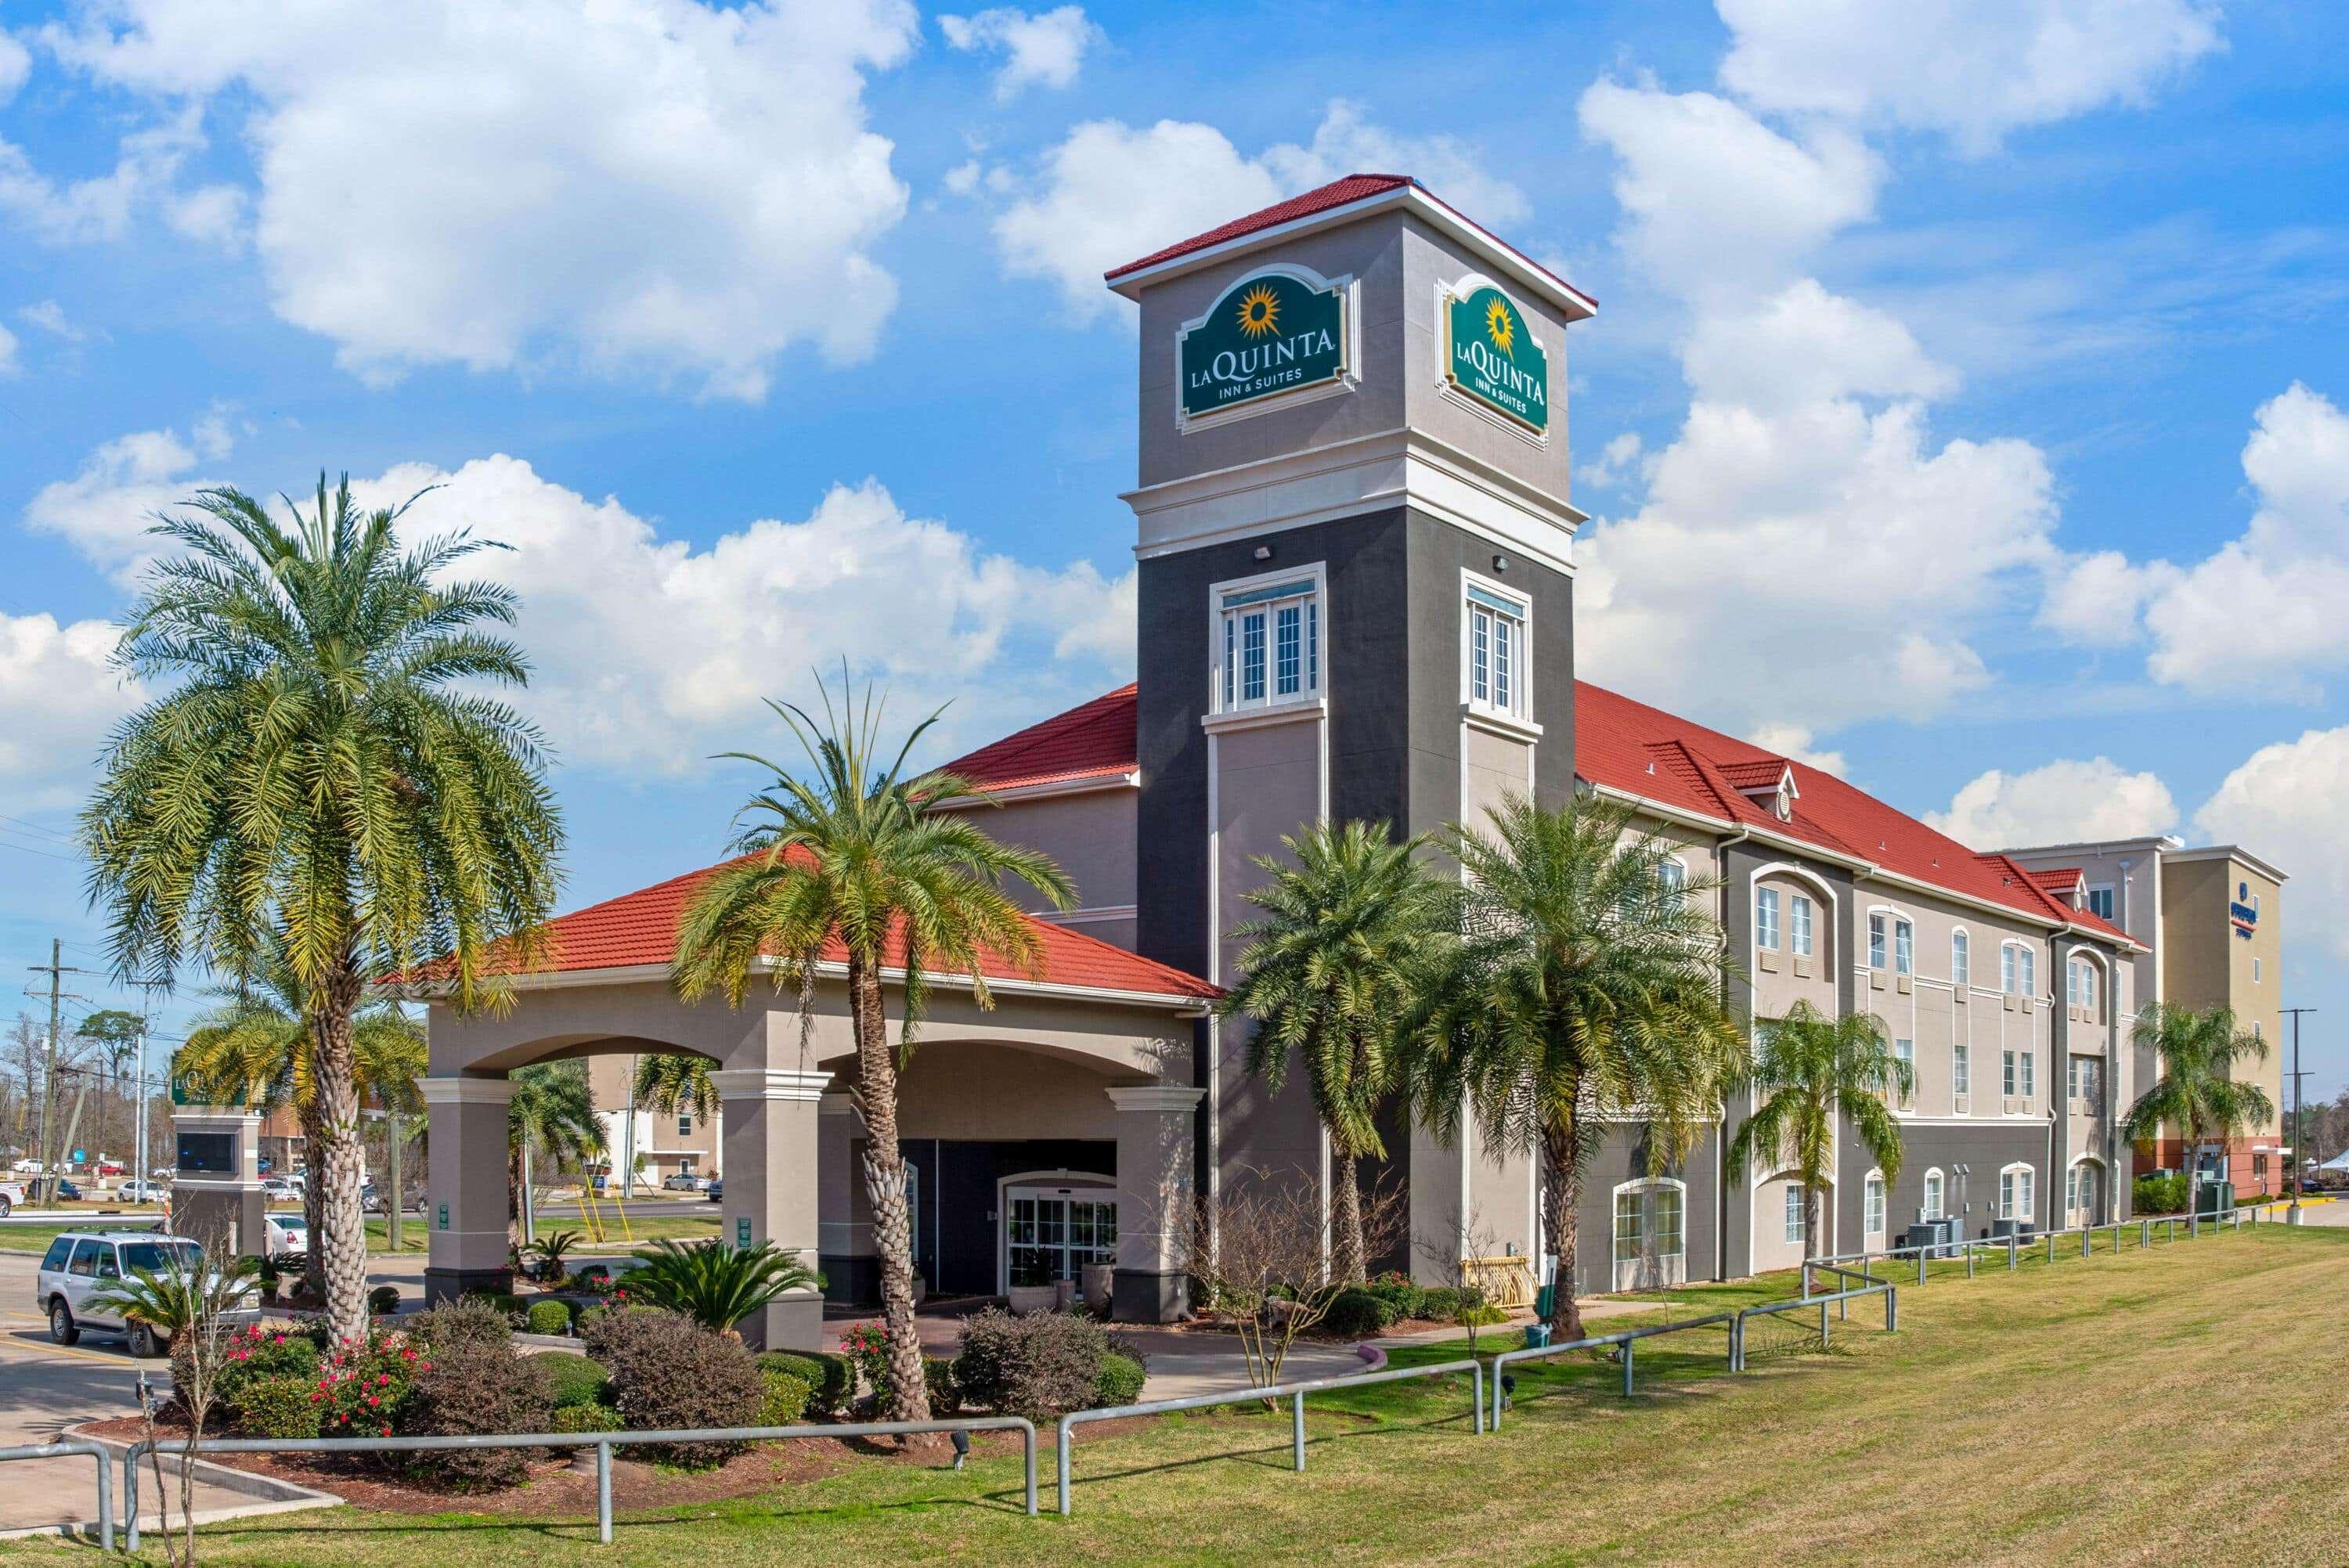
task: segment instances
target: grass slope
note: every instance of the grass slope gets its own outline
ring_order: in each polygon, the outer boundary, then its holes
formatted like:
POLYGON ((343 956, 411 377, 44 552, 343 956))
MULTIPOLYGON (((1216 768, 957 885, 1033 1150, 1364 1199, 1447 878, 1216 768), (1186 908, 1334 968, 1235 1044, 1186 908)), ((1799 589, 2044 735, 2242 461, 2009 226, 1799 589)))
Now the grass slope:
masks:
MULTIPOLYGON (((1163 1418, 1125 1432, 1079 1438, 1074 1518, 1018 1516, 1016 1458, 988 1453, 963 1473, 874 1462, 787 1494, 623 1517, 614 1551, 595 1547, 592 1522, 519 1525, 455 1513, 424 1522, 336 1511, 205 1531, 206 1564, 485 1568, 541 1563, 676 1564, 984 1563, 988 1564, 1377 1563, 1592 1564, 2089 1564, 2335 1562, 2349 1522, 2349 1491, 2322 1467, 2284 1461, 2287 1441, 2327 1428, 2339 1404, 2333 1369, 2349 1363, 2349 1231, 2262 1228, 2141 1252, 1951 1272, 1901 1293, 1899 1334, 1838 1324, 1830 1352, 1802 1354, 1800 1323, 1779 1326, 1751 1376, 1723 1376, 1719 1331, 1692 1332, 1680 1351, 1642 1350, 1639 1397, 1619 1398, 1615 1367, 1588 1364, 1525 1376, 1504 1432, 1479 1439, 1467 1431, 1464 1385, 1329 1397, 1312 1408, 1309 1474, 1288 1473, 1288 1417, 1231 1411, 1163 1418)), ((51 1543, 0 1543, 0 1564, 95 1563, 91 1551, 51 1543)), ((1739 1286, 1683 1292, 1682 1317, 1767 1292, 1739 1286)), ((1041 1484, 1050 1508, 1050 1434, 1041 1484)))

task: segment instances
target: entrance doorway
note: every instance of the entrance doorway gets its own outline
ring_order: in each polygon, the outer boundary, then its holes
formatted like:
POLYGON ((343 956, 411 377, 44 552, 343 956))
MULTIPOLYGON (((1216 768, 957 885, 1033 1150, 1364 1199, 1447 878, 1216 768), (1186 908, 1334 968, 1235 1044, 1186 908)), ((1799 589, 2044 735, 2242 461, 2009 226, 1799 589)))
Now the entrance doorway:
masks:
POLYGON ((1104 1178, 1102 1186, 1008 1184, 1004 1191, 1003 1288, 1050 1286, 1062 1281, 1080 1282, 1084 1265, 1115 1262, 1117 1212, 1113 1188, 1104 1178))

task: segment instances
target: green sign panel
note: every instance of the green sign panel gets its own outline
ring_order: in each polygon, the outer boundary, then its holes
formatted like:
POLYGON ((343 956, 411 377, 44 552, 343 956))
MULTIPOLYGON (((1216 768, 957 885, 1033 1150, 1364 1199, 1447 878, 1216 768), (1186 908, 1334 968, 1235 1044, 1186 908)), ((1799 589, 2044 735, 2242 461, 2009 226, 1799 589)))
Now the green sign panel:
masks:
POLYGON ((437 1228, 443 1231, 450 1229, 450 1205, 445 1202, 439 1204, 437 1210, 437 1228))
POLYGON ((1447 309, 1447 378, 1456 388, 1539 433, 1547 430, 1549 375, 1546 354, 1534 340, 1526 320, 1518 307, 1496 288, 1485 284, 1450 301, 1447 309))
POLYGON ((750 1250, 752 1245, 752 1222, 750 1218, 747 1215, 738 1217, 736 1223, 736 1245, 739 1250, 750 1250))
POLYGON ((1177 338, 1181 415, 1191 419, 1340 379, 1348 368, 1342 283, 1319 289, 1284 273, 1264 273, 1236 283, 1198 322, 1185 325, 1177 338))

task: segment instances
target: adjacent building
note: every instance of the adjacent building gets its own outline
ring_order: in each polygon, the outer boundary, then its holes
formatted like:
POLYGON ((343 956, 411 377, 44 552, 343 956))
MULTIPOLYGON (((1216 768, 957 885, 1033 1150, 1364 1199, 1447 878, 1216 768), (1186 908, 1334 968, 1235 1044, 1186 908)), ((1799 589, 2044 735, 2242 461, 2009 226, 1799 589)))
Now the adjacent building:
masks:
MULTIPOLYGON (((2063 894, 2127 932, 2143 949, 2134 959, 2138 1001, 2164 1001, 2199 1011, 2222 1006, 2270 1046, 2266 1060, 2239 1064, 2239 1071, 2265 1090, 2277 1114, 2242 1136, 2189 1150, 2178 1129, 2171 1129, 2136 1155, 2138 1171, 2184 1169, 2189 1157, 2205 1173, 2230 1180, 2241 1194, 2282 1192, 2288 1179, 2288 1154, 2281 1132, 2284 1102, 2281 897, 2285 873, 2238 845, 2188 846, 2172 836, 2039 846, 2008 851, 2016 861, 2044 873, 2063 872, 2063 894)), ((2136 1084, 2152 1084, 2159 1068, 2150 1047, 2129 1046, 2136 1084)))

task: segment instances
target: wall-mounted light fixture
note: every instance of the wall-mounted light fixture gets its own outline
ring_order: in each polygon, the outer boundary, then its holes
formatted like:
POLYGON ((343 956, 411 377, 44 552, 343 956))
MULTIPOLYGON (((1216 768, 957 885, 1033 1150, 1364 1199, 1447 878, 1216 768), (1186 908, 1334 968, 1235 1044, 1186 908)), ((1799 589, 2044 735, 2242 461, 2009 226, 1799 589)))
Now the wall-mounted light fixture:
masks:
POLYGON ((1492 557, 1492 570, 1497 573, 1505 573, 1508 567, 1508 560, 1506 555, 1497 553, 1492 557))
POLYGON ((1272 560, 1274 553, 1273 548, 1268 544, 1260 544, 1254 549, 1253 555, 1254 559, 1260 562, 1272 560))

